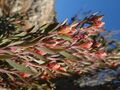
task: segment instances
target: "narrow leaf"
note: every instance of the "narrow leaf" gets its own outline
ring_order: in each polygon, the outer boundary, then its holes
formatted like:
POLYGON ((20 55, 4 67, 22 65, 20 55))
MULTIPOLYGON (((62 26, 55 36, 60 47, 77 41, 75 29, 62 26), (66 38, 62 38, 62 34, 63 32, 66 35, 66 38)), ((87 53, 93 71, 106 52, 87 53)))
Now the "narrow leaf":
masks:
POLYGON ((25 41, 18 41, 14 42, 8 45, 9 46, 13 46, 18 45, 23 43, 25 41))
POLYGON ((65 40, 73 42, 71 41, 73 41, 72 38, 66 35, 58 35, 58 37, 65 40))
POLYGON ((33 74, 32 70, 27 67, 26 67, 15 62, 11 60, 6 60, 9 64, 10 65, 14 68, 22 72, 27 73, 33 74))
POLYGON ((24 32, 20 33, 14 36, 21 37, 22 37, 26 35, 27 33, 28 32, 24 32))
POLYGON ((65 51, 61 51, 63 52, 59 52, 59 53, 68 59, 73 60, 78 60, 78 58, 69 53, 65 51))

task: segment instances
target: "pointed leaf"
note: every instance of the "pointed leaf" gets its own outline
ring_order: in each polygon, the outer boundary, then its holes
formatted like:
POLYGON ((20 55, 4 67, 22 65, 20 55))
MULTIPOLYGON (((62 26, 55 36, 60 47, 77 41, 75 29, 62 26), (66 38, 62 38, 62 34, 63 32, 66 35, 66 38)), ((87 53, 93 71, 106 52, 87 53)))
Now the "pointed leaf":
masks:
POLYGON ((48 48, 44 47, 38 47, 40 48, 37 47, 38 50, 41 50, 46 53, 55 54, 55 52, 48 48))
POLYGON ((24 32, 20 33, 14 36, 21 37, 22 37, 26 35, 27 33, 28 32, 24 32))
POLYGON ((27 67, 26 67, 15 62, 11 60, 7 60, 5 61, 9 63, 9 65, 10 65, 14 68, 20 71, 21 72, 33 74, 32 70, 27 67))
POLYGON ((68 59, 73 60, 78 60, 78 58, 69 53, 65 51, 61 51, 63 52, 59 52, 59 53, 68 59))
POLYGON ((71 41, 73 41, 72 38, 66 35, 58 35, 58 37, 65 40, 73 42, 71 41))
POLYGON ((14 42, 8 45, 9 46, 13 46, 18 45, 23 43, 25 41, 18 41, 14 42))
POLYGON ((9 59, 13 57, 13 55, 8 54, 4 53, 6 54, 0 54, 0 60, 7 59, 9 59))
POLYGON ((8 39, 4 39, 0 42, 0 46, 3 46, 1 45, 6 44, 10 42, 12 40, 8 39))

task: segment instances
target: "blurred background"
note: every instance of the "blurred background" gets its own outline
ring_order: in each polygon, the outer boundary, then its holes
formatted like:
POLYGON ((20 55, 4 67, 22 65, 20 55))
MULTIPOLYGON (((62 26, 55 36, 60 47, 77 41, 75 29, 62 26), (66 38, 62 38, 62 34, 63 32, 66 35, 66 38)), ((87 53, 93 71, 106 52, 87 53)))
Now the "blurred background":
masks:
MULTIPOLYGON (((69 19, 77 14, 78 14, 80 18, 83 18, 84 17, 91 12, 94 12, 99 11, 106 16, 104 17, 103 22, 104 20, 106 24, 105 25, 105 29, 107 29, 107 31, 119 31, 120 33, 120 0, 56 0, 56 7, 57 17, 58 21, 62 21, 66 18, 70 18, 69 19)), ((113 36, 118 39, 120 39, 118 35, 116 36, 117 35, 113 36)))

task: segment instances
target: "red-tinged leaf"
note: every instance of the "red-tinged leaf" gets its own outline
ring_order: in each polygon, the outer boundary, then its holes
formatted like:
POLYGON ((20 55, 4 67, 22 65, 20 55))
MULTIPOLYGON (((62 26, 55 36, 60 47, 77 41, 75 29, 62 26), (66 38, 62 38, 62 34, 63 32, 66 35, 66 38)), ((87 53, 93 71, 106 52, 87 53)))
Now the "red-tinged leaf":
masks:
POLYGON ((49 65, 48 63, 48 68, 49 68, 53 70, 58 70, 61 66, 58 64, 54 63, 50 63, 49 65))
POLYGON ((96 48, 100 47, 102 44, 98 42, 97 42, 93 45, 93 49, 95 47, 96 48))
POLYGON ((34 52, 40 55, 45 55, 46 53, 44 51, 40 50, 37 50, 34 52))
POLYGON ((79 47, 85 49, 90 49, 93 44, 93 42, 89 41, 90 42, 86 42, 80 45, 79 47))
POLYGON ((27 78, 31 76, 31 74, 19 72, 18 74, 22 77, 25 78, 27 78))
POLYGON ((0 54, 7 53, 7 51, 5 50, 0 49, 0 54))
POLYGON ((98 29, 104 26, 106 24, 104 22, 98 21, 94 23, 93 26, 97 29, 98 29))
POLYGON ((67 72, 67 69, 63 68, 65 67, 60 67, 59 70, 62 71, 67 72))
POLYGON ((99 51, 97 51, 95 55, 97 55, 95 56, 101 59, 105 58, 107 55, 107 53, 105 51, 101 50, 99 51))
POLYGON ((72 23, 70 26, 70 27, 75 28, 76 28, 79 23, 72 23))
POLYGON ((74 35, 77 31, 77 29, 73 28, 71 28, 71 31, 67 34, 70 36, 74 35))
POLYGON ((93 22, 93 23, 97 21, 101 21, 103 19, 103 15, 92 15, 88 20, 89 22, 93 22))
POLYGON ((68 34, 71 30, 71 27, 69 26, 62 26, 58 32, 59 34, 68 35, 68 34))
POLYGON ((17 46, 12 46, 14 47, 10 47, 10 49, 12 52, 16 52, 18 48, 17 46))

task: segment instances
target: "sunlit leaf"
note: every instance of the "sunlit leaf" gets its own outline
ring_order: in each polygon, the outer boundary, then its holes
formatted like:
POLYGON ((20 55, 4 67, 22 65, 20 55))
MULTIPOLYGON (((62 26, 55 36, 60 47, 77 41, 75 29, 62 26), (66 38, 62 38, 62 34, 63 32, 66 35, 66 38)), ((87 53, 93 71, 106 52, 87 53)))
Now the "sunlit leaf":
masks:
POLYGON ((22 44, 24 41, 18 41, 14 42, 8 45, 8 48, 10 46, 14 46, 22 44))
POLYGON ((22 37, 26 35, 27 33, 28 32, 24 32, 17 34, 14 36, 21 37, 22 37))

